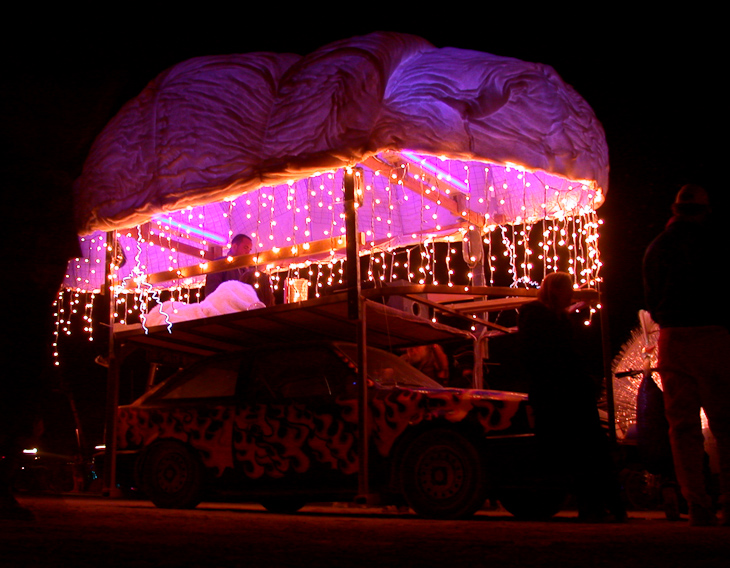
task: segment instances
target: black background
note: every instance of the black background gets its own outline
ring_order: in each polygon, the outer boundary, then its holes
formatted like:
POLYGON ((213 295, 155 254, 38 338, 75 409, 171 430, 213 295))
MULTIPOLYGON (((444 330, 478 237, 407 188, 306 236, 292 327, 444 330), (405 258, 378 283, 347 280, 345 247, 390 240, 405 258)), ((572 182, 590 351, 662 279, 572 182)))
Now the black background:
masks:
MULTIPOLYGON (((605 222, 600 242, 612 350, 616 353, 636 322, 636 312, 643 306, 640 268, 644 249, 666 222, 674 195, 682 184, 693 181, 708 188, 716 212, 725 211, 728 199, 724 181, 726 111, 724 107, 727 66, 720 45, 724 42, 718 18, 694 4, 688 12, 675 15, 592 7, 573 12, 568 6, 537 9, 523 5, 498 9, 488 6, 467 8, 459 4, 435 8, 375 4, 333 9, 323 5, 292 10, 281 5, 199 6, 185 13, 178 3, 158 9, 127 4, 106 6, 107 13, 36 13, 7 17, 2 43, 3 65, 0 81, 0 151, 6 219, 3 229, 6 258, 2 297, 5 302, 28 302, 24 281, 34 265, 64 263, 73 248, 70 183, 78 175, 93 139, 126 101, 132 98, 161 71, 183 60, 204 55, 266 51, 304 54, 333 41, 379 30, 417 34, 433 44, 487 52, 550 65, 591 105, 606 131, 611 167, 607 201, 598 214, 605 222)), ((717 280, 707 283, 708 295, 698 300, 698 309, 713 309, 709 300, 719 297, 723 259, 718 259, 717 280)))

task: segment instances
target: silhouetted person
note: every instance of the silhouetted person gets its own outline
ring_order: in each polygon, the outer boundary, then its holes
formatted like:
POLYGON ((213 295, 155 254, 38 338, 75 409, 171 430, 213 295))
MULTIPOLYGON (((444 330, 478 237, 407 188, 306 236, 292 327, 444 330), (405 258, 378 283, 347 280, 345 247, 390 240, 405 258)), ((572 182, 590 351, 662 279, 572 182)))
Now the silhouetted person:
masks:
POLYGON ((730 525, 730 339, 727 302, 723 297, 716 303, 706 303, 707 297, 719 269, 717 265, 727 259, 726 240, 710 221, 710 210, 707 192, 701 186, 685 185, 680 190, 672 207, 673 215, 665 229, 649 246, 644 258, 644 284, 647 307, 653 319, 660 327, 658 346, 658 360, 676 475, 683 495, 688 502, 691 526, 715 525, 716 519, 713 504, 705 486, 704 469, 704 439, 701 426, 700 408, 704 408, 712 433, 716 437, 720 466, 721 501, 724 525, 730 525))
POLYGON ((648 472, 658 477, 661 483, 662 503, 668 520, 679 520, 678 486, 674 470, 672 454, 668 431, 669 426, 666 418, 662 392, 655 382, 651 373, 646 373, 639 386, 637 395, 636 406, 637 447, 642 463, 648 472))
POLYGON ((449 374, 449 363, 448 358, 442 347, 437 344, 429 344, 412 347, 408 347, 402 358, 414 367, 444 386, 448 386, 449 374))
POLYGON ((529 380, 529 401, 534 413, 536 438, 543 458, 563 475, 577 497, 581 521, 595 521, 610 520, 609 513, 617 520, 624 520, 625 512, 620 502, 606 435, 601 426, 596 403, 596 389, 588 373, 583 370, 580 357, 574 345, 572 324, 567 313, 573 294, 572 277, 566 273, 556 272, 546 276, 541 285, 537 301, 527 304, 520 309, 518 322, 522 354, 529 380))

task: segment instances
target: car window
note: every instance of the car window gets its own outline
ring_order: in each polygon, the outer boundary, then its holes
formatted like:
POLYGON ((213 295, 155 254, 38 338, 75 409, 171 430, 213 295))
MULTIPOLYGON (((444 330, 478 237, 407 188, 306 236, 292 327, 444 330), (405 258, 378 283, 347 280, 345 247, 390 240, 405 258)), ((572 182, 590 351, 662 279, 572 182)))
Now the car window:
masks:
POLYGON ((252 367, 250 377, 257 386, 257 394, 258 398, 289 399, 335 396, 355 396, 355 372, 327 346, 314 345, 259 352, 252 367))
POLYGON ((160 393, 160 398, 167 399, 211 398, 224 397, 234 397, 237 379, 241 362, 241 358, 225 358, 223 359, 213 359, 196 366, 185 372, 182 378, 169 388, 160 393))
MULTIPOLYGON (((444 388, 439 384, 394 354, 374 348, 367 348, 367 372, 368 378, 383 387, 402 386, 428 388, 444 388)), ((357 357, 357 346, 353 344, 336 344, 338 348, 354 362, 357 357)))

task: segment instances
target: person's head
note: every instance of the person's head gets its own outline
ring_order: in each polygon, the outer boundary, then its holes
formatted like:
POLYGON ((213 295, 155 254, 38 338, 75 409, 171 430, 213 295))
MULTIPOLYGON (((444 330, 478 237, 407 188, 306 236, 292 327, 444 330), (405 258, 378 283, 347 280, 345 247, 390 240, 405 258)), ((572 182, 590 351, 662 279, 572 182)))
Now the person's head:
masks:
POLYGON ((242 234, 238 234, 233 237, 231 242, 231 246, 229 252, 230 256, 238 256, 242 255, 249 254, 252 250, 253 245, 252 240, 248 235, 242 234))
POLYGON ((564 272, 554 272, 547 275, 542 282, 538 294, 538 300, 551 309, 558 312, 564 311, 570 306, 573 293, 573 284, 571 276, 564 272))
POLYGON ((672 211, 674 215, 685 216, 695 216, 708 214, 710 210, 708 194, 704 188, 698 185, 690 184, 685 184, 679 191, 672 206, 672 211))

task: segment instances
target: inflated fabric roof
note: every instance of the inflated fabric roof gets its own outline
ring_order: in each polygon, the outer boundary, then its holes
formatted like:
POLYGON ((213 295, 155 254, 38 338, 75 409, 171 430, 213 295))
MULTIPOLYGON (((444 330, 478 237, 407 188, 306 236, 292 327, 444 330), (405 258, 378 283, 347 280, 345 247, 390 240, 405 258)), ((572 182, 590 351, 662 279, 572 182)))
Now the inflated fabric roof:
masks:
MULTIPOLYGON (((449 234, 464 235, 467 226, 483 229, 490 224, 513 224, 535 219, 579 214, 599 207, 607 192, 608 154, 603 129, 588 104, 548 66, 479 52, 435 47, 419 37, 395 33, 376 33, 333 43, 305 56, 265 53, 203 57, 185 61, 162 73, 118 113, 96 140, 75 186, 76 220, 81 236, 101 230, 138 228, 128 238, 138 242, 152 234, 197 239, 194 246, 225 245, 234 233, 253 234, 258 251, 342 236, 342 166, 361 166, 363 201, 359 209, 359 228, 370 247, 399 246, 449 234)), ((198 263, 201 256, 189 255, 178 246, 174 262, 167 252, 158 256, 137 246, 147 273, 198 263)), ((87 275, 71 274, 66 285, 95 287, 87 275)))
POLYGON ((79 232, 132 226, 148 220, 153 213, 222 200, 267 185, 274 185, 330 168, 352 165, 383 150, 398 149, 506 164, 510 162, 577 180, 592 180, 607 191, 608 157, 603 130, 587 103, 548 66, 479 52, 448 48, 437 49, 419 37, 392 33, 377 33, 330 44, 305 57, 288 54, 257 53, 196 58, 177 65, 155 79, 113 119, 96 141, 76 186, 79 232))

